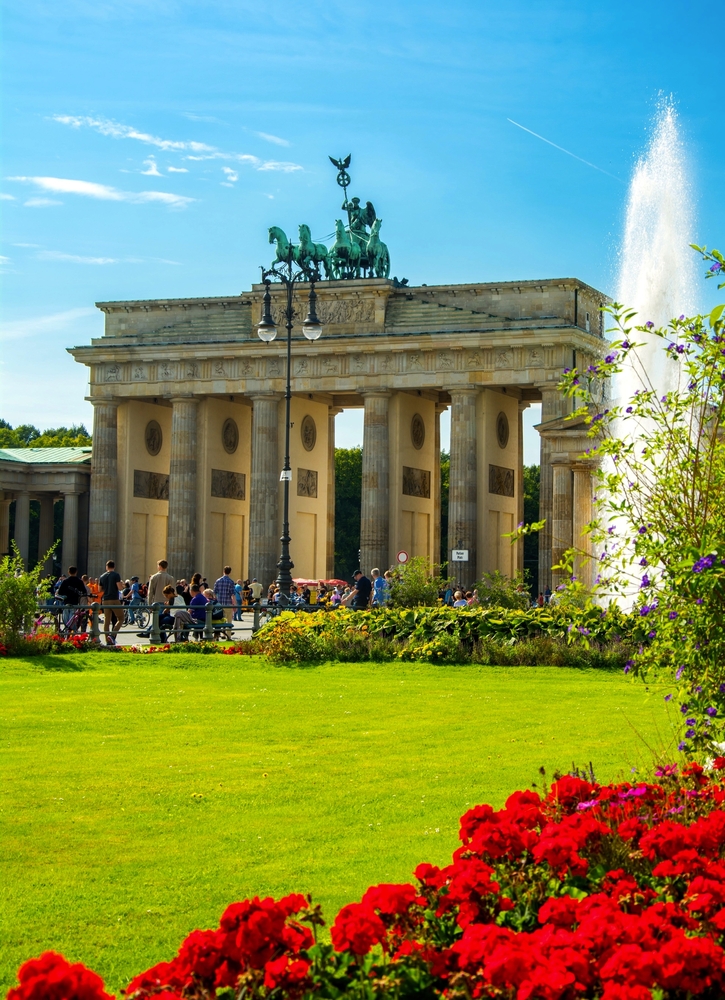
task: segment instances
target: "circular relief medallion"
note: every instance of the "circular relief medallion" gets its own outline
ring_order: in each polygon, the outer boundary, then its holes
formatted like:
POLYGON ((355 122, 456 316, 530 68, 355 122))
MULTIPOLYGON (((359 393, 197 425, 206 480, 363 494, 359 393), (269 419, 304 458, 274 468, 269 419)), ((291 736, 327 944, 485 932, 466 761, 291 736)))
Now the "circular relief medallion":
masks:
POLYGON ((161 427, 157 421, 152 420, 148 422, 145 431, 145 445, 147 450, 150 455, 154 456, 158 455, 162 447, 163 437, 161 427))
POLYGON ((419 450, 423 447, 425 440, 425 424, 421 415, 416 413, 412 418, 411 423, 411 440, 414 447, 419 450))
POLYGON ((239 434, 236 422, 231 418, 227 418, 224 423, 222 429, 222 443, 224 448, 227 453, 232 454, 237 450, 239 439, 239 434))
POLYGON ((497 440, 500 448, 505 449, 509 440, 509 424, 505 413, 501 412, 498 415, 496 423, 496 428, 497 440))
POLYGON ((306 451, 312 451, 316 443, 316 425, 312 416, 306 415, 302 421, 301 426, 301 438, 303 446, 306 451))

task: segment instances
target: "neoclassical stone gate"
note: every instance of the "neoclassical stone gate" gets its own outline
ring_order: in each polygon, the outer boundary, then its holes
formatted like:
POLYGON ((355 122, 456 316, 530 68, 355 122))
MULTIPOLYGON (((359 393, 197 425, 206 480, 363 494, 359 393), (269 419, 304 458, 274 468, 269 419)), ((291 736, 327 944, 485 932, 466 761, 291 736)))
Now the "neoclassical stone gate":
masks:
MULTIPOLYGON (((590 469, 579 459, 587 443, 582 430, 562 421, 572 406, 556 389, 563 367, 587 365, 601 353, 604 294, 575 279, 400 288, 385 278, 318 283, 318 311, 325 330, 312 345, 295 330, 293 349, 291 548, 297 577, 331 576, 334 564, 334 416, 345 407, 364 407, 361 568, 391 566, 399 549, 436 560, 440 549, 440 413, 451 408, 451 456, 448 549, 467 549, 469 561, 457 564, 459 580, 469 585, 483 572, 498 569, 510 575, 521 563, 523 554, 504 537, 522 518, 522 412, 532 401, 541 401, 541 516, 548 523, 540 536, 540 587, 552 585, 551 560, 580 534, 591 501, 590 469)), ((267 585, 276 575, 280 529, 280 476, 283 448, 285 344, 263 344, 256 335, 264 286, 235 297, 98 303, 106 315, 105 336, 69 351, 90 369, 90 399, 94 407, 93 461, 89 523, 89 571, 97 576, 108 558, 115 558, 123 574, 149 574, 164 555, 177 578, 199 569, 212 580, 230 562, 235 576, 254 576, 267 585)), ((298 317, 306 313, 307 286, 299 285, 298 317)), ((273 313, 281 319, 281 289, 273 289, 273 313)))

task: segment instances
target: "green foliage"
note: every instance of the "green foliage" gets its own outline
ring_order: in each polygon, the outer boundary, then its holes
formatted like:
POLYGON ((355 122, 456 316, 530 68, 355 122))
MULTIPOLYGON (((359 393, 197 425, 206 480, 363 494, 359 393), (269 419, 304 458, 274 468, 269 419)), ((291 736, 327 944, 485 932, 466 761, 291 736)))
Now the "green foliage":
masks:
MULTIPOLYGON (((3 557, 0 561, 0 641, 11 650, 15 642, 22 638, 24 633, 32 631, 34 625, 37 603, 48 595, 49 583, 40 579, 41 564, 31 571, 26 571, 17 546, 13 540, 11 554, 3 557)), ((44 558, 50 557, 51 551, 44 558)))
POLYGON ((517 608, 525 610, 530 607, 530 595, 524 584, 523 573, 517 572, 513 578, 508 577, 497 570, 490 573, 484 573, 482 578, 477 584, 479 602, 483 607, 502 608, 517 608))
POLYGON ((439 592, 446 587, 447 581, 437 571, 440 567, 431 567, 428 559, 422 556, 412 558, 405 564, 399 566, 395 569, 391 586, 391 598, 393 606, 401 608, 425 606, 434 607, 439 604, 439 592))
POLYGON ((450 453, 441 449, 440 458, 440 483, 441 487, 440 500, 441 522, 441 551, 439 557, 442 565, 446 565, 449 559, 448 542, 449 498, 450 476, 450 453))
POLYGON ((359 566, 359 562, 362 472, 362 448, 335 448, 335 577, 351 581, 352 575, 359 566))
MULTIPOLYGON (((616 304, 611 308, 615 338, 605 359, 583 372, 567 371, 562 388, 585 403, 573 416, 586 418, 595 444, 590 453, 603 460, 596 489, 596 515, 591 527, 594 544, 600 548, 598 591, 611 595, 634 594, 644 640, 628 666, 637 674, 667 676, 679 687, 684 736, 679 748, 705 753, 725 736, 725 505, 725 329, 722 304, 708 316, 675 319, 665 328, 634 324, 635 314, 616 304), (665 392, 653 384, 636 348, 655 337, 669 364, 672 388, 665 392), (607 408, 602 404, 608 379, 631 365, 642 387, 631 397, 607 408)), ((722 275, 723 257, 716 251, 702 253, 712 263, 707 275, 722 275)))
POLYGON ((49 428, 41 433, 34 425, 20 425, 13 429, 7 421, 1 420, 0 425, 0 448, 16 448, 65 447, 84 447, 92 445, 92 439, 84 424, 65 427, 49 428))

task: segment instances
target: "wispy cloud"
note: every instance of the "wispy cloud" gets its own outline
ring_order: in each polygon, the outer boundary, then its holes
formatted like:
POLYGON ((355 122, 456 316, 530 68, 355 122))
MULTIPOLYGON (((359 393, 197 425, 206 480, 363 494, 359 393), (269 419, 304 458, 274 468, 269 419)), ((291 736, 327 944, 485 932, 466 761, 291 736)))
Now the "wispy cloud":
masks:
POLYGON ((155 158, 152 156, 145 160, 143 165, 148 169, 141 171, 142 175, 161 177, 162 175, 159 171, 155 158))
POLYGON ((23 203, 24 207, 39 208, 61 205, 64 203, 56 199, 53 199, 41 197, 31 197, 23 203))
MULTIPOLYGON (((120 190, 110 186, 88 181, 53 177, 33 176, 15 176, 7 179, 12 181, 32 184, 44 191, 78 195, 99 200, 138 203, 159 202, 174 208, 183 208, 196 199, 167 192, 153 191, 132 192, 120 190)), ((34 201, 40 202, 41 198, 34 201)))
POLYGON ((182 112, 182 116, 191 121, 227 125, 228 123, 213 116, 198 115, 198 114, 186 112, 182 112))
POLYGON ((233 183, 237 181, 239 176, 237 172, 229 167, 225 166, 221 168, 226 177, 226 181, 221 182, 223 186, 233 187, 233 183))
POLYGON ((138 264, 155 263, 174 265, 178 266, 180 262, 161 258, 135 257, 115 258, 77 255, 53 250, 41 250, 34 255, 36 259, 46 261, 54 261, 86 265, 138 264))
MULTIPOLYGON (((193 141, 168 140, 111 120, 86 116, 54 115, 53 120, 74 128, 88 127, 103 135, 118 139, 132 139, 154 146, 160 150, 182 154, 184 159, 200 161, 206 160, 221 159, 246 164, 259 171, 275 171, 288 173, 304 169, 300 165, 292 162, 269 160, 264 160, 251 154, 227 152, 210 145, 193 141)), ((276 137, 265 136, 270 141, 275 141, 281 144, 287 144, 285 140, 281 140, 276 137)))
POLYGON ((285 147, 289 147, 291 145, 289 141, 280 137, 263 132, 254 132, 253 134, 266 141, 273 144, 285 147))
POLYGON ((38 336, 46 337, 51 334, 62 333, 74 326, 78 320, 96 314, 96 309, 92 307, 82 307, 42 316, 12 322, 6 322, 0 325, 0 341, 9 341, 38 336))
POLYGON ((183 168, 171 166, 166 167, 168 173, 187 173, 189 172, 187 168, 183 168))
POLYGON ((0 193, 0 200, 16 200, 14 196, 10 194, 6 193, 0 193))

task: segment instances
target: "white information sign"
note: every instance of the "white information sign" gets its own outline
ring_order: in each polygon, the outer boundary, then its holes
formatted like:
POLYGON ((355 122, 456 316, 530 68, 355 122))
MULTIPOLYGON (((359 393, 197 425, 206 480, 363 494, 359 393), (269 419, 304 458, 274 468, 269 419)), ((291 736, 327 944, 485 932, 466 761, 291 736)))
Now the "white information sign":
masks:
POLYGON ((454 549, 452 551, 451 560, 454 562, 465 562, 469 561, 469 550, 465 549, 454 549))
POLYGON ((280 477, 281 482, 287 481, 292 482, 292 470, 282 470, 280 477))

